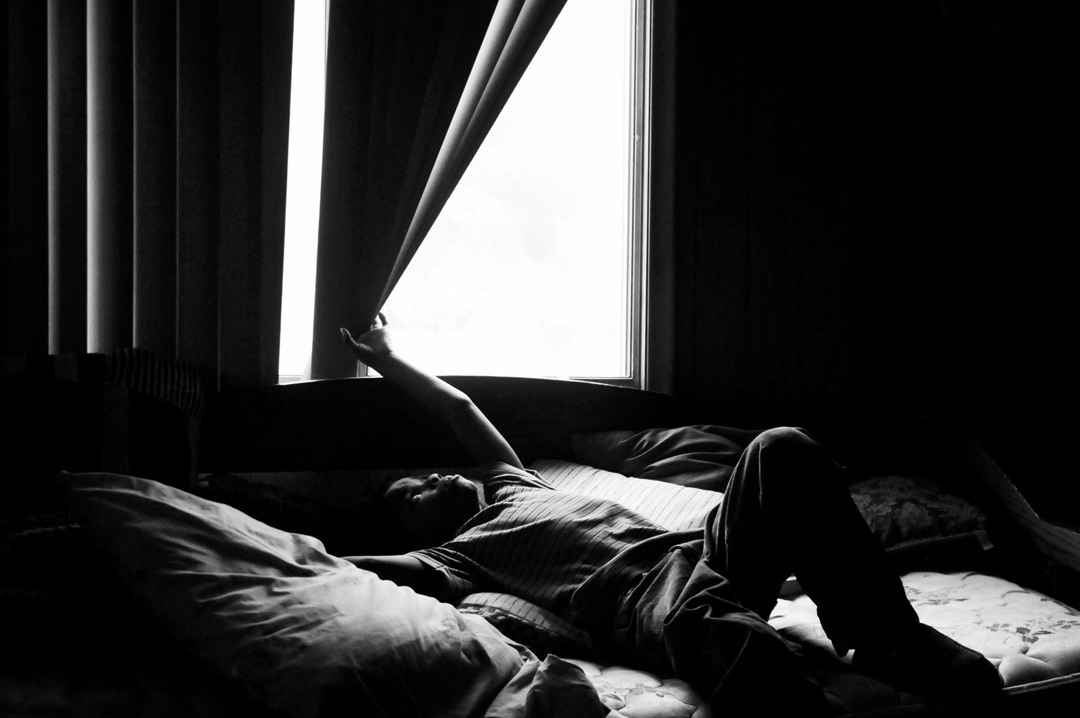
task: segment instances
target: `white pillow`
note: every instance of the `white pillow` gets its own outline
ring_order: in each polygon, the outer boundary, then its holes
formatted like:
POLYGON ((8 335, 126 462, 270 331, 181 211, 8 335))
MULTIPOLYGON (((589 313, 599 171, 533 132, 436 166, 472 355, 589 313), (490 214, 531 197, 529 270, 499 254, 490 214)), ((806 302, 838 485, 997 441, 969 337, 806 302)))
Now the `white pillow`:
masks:
POLYGON ((480 618, 398 586, 326 553, 318 539, 277 530, 233 508, 149 480, 112 474, 61 474, 72 508, 132 588, 173 635, 220 674, 241 680, 255 698, 292 716, 469 716, 481 711, 519 670, 529 654, 480 618))
POLYGON ((617 501, 655 523, 670 530, 703 528, 708 512, 722 501, 723 493, 688 487, 652 480, 635 478, 567 461, 543 459, 535 462, 530 466, 557 489, 617 501))

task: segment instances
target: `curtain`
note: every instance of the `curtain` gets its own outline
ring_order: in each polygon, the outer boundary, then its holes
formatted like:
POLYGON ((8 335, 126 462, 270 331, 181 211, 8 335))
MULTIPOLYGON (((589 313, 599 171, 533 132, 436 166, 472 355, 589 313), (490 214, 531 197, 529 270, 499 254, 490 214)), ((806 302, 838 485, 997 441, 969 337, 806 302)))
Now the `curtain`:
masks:
POLYGON ((356 360, 342 348, 338 328, 344 326, 360 332, 369 325, 414 254, 562 8, 566 0, 504 0, 485 2, 375 0, 366 3, 332 2, 329 22, 323 164, 311 373, 315 379, 356 375, 356 360))
POLYGON ((7 44, 7 208, 0 334, 0 353, 25 355, 114 351, 134 347, 183 360, 230 384, 276 382, 279 331, 293 3, 250 0, 9 0, 4 17, 7 44))

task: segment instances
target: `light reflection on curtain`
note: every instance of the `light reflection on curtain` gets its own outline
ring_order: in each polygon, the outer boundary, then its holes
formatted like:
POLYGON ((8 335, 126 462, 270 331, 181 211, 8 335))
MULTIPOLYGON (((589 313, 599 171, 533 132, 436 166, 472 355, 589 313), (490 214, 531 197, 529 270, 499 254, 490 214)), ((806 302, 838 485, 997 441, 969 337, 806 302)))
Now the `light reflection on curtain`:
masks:
POLYGON ((4 258, 1 352, 8 354, 107 352, 132 346, 179 358, 229 382, 266 383, 276 381, 293 2, 241 0, 9 0, 6 8, 9 156, 4 258))
POLYGON ((439 2, 375 0, 364 3, 332 2, 329 23, 323 168, 311 374, 316 379, 355 375, 357 363, 341 346, 338 327, 345 326, 361 332, 371 321, 417 249, 566 0, 505 0, 486 2, 439 2))

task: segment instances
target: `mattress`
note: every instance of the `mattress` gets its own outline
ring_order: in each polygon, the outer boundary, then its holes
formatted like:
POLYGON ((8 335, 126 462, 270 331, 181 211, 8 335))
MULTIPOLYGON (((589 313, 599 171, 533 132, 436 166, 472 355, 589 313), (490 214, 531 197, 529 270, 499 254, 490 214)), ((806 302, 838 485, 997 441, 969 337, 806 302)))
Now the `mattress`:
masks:
POLYGON ((711 718, 712 713, 695 692, 684 682, 675 678, 664 678, 651 673, 619 666, 605 666, 591 661, 568 659, 580 667, 596 689, 603 703, 612 711, 607 718, 711 718))
MULTIPOLYGON (((908 597, 922 621, 963 644, 984 654, 998 668, 1007 691, 1012 688, 1080 672, 1080 612, 1045 595, 1002 578, 976 572, 940 573, 923 571, 904 574, 903 580, 908 597)), ((816 647, 839 661, 850 664, 850 656, 837 657, 818 620, 813 602, 804 593, 791 600, 781 600, 769 622, 787 636, 816 647)))
MULTIPOLYGON (((967 646, 982 652, 998 669, 1005 683, 1005 694, 1080 672, 1080 613, 1054 599, 1001 578, 976 572, 944 573, 922 571, 902 576, 908 596, 921 620, 967 646)), ((709 718, 712 714, 699 696, 682 681, 621 666, 570 659, 582 668, 615 718, 709 718)), ((849 712, 858 713, 860 706, 884 707, 882 701, 895 705, 910 704, 911 699, 873 680, 854 679, 843 669, 851 664, 851 655, 838 657, 817 619, 816 606, 804 593, 793 598, 780 600, 769 621, 784 635, 811 647, 826 692, 849 712)))

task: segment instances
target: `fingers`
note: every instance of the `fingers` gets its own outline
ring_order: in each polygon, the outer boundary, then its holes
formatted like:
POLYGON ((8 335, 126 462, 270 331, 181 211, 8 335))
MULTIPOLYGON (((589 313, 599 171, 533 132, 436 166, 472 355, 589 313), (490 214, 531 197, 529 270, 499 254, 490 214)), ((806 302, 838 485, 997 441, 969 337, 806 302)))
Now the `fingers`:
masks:
MULTIPOLYGON (((365 333, 388 326, 388 321, 382 311, 379 311, 374 321, 370 326, 365 333)), ((340 331, 342 338, 345 343, 354 347, 359 347, 359 342, 353 336, 349 330, 345 327, 340 327, 340 331)))
POLYGON ((340 330, 343 342, 347 347, 355 353, 362 351, 363 346, 360 342, 356 340, 346 327, 341 327, 340 330))

